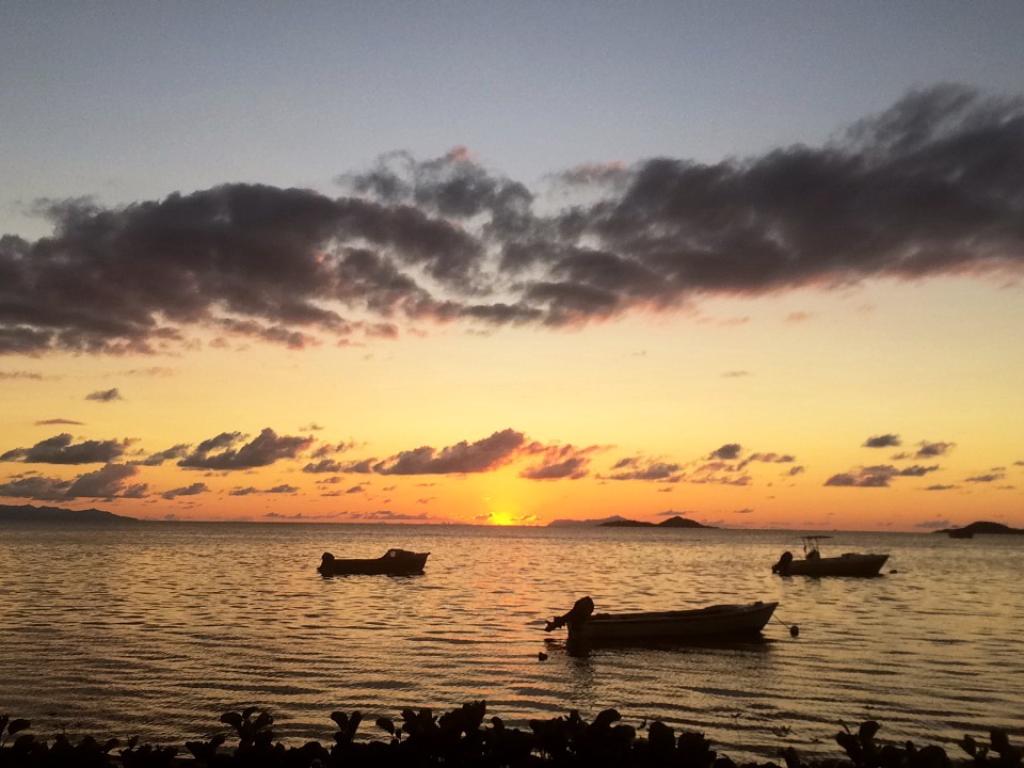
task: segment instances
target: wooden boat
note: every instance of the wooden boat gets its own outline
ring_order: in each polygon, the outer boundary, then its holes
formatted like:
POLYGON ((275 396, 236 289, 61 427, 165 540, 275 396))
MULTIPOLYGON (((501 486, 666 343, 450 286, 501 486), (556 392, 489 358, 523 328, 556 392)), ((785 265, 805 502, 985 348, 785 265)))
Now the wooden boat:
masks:
POLYGON ((882 567, 888 559, 888 554, 870 554, 846 553, 836 557, 821 557, 817 541, 831 537, 823 536, 804 537, 804 560, 795 560, 790 552, 784 552, 777 563, 772 568, 772 572, 784 576, 800 575, 816 577, 827 576, 867 577, 878 576, 882 567))
POLYGON ((338 559, 328 552, 324 552, 318 571, 322 576, 345 575, 410 575, 422 573, 429 553, 417 553, 399 549, 389 549, 382 557, 370 559, 338 559))
POLYGON ((968 529, 951 529, 947 532, 950 538, 959 539, 968 539, 973 538, 974 532, 968 529))
POLYGON ((740 605, 715 605, 698 609, 670 611, 610 614, 593 612, 593 601, 588 597, 578 600, 570 612, 546 624, 545 631, 551 631, 564 625, 568 626, 568 641, 572 644, 627 644, 633 642, 697 642, 717 640, 734 640, 757 636, 768 622, 777 606, 775 602, 758 602, 740 605))

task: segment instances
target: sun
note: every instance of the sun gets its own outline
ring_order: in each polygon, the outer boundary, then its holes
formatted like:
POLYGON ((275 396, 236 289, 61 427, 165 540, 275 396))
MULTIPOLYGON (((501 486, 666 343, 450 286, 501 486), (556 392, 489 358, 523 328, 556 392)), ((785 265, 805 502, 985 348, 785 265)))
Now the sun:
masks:
POLYGON ((493 511, 488 518, 491 525, 506 526, 513 525, 514 521, 510 513, 501 511, 493 511))

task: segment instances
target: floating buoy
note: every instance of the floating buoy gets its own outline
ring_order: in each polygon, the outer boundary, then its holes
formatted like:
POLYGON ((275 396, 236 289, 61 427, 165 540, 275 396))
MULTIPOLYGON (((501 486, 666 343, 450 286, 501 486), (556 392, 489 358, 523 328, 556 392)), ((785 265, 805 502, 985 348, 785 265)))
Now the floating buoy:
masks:
POLYGON ((548 660, 548 654, 544 652, 539 652, 538 655, 538 660, 543 662, 544 661, 548 660))
POLYGON ((791 637, 796 638, 799 636, 800 631, 799 626, 794 624, 790 628, 789 630, 791 637))

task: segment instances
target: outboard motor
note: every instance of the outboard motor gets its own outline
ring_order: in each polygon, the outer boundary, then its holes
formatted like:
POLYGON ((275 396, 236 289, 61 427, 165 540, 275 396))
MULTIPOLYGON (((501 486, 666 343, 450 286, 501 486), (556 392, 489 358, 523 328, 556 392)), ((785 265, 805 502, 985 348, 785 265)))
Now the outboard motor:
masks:
POLYGON ((789 551, 785 551, 780 557, 776 564, 772 566, 772 573, 779 574, 785 576, 789 575, 790 566, 793 560, 793 554, 789 551))
POLYGON ((545 631, 549 632, 559 628, 567 624, 571 627, 580 625, 588 619, 593 613, 595 609, 595 605, 591 597, 586 596, 577 600, 571 610, 564 615, 554 617, 552 621, 548 622, 545 627, 545 631))

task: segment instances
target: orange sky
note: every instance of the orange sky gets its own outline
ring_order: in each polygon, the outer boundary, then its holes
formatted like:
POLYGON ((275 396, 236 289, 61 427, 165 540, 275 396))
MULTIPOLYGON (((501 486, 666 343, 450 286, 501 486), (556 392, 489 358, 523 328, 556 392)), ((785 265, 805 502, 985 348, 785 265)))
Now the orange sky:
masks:
MULTIPOLYGON (((842 290, 799 290, 769 298, 704 300, 681 312, 630 316, 573 330, 506 329, 485 333, 447 324, 355 346, 320 345, 296 351, 226 336, 227 346, 207 335, 173 354, 133 357, 54 354, 42 357, 7 356, 0 367, 0 453, 15 451, 0 467, 0 488, 25 488, 18 480, 66 481, 101 470, 105 463, 66 464, 37 461, 23 450, 66 432, 72 445, 116 439, 122 453, 113 463, 132 467, 110 496, 32 500, 12 494, 0 501, 99 507, 144 518, 436 522, 544 524, 556 518, 596 518, 614 514, 653 521, 669 511, 721 526, 910 530, 987 518, 1024 526, 1024 410, 1019 406, 1024 367, 1018 332, 1024 325, 1024 287, 988 279, 944 278, 920 282, 877 281, 842 290), (227 449, 239 452, 268 426, 280 439, 297 438, 264 466, 191 469, 177 464, 201 442, 221 433, 242 433, 227 449), (520 435, 481 460, 478 442, 506 429, 520 435), (384 474, 402 467, 399 454, 426 446, 435 449, 410 469, 418 474, 384 474), (557 479, 529 479, 523 472, 574 460, 557 479), (158 466, 132 464, 175 445, 189 446, 158 466), (302 468, 325 458, 350 471, 311 473, 302 468), (116 388, 120 398, 107 402, 87 399, 88 394, 116 388), (864 448, 867 438, 884 435, 899 446, 864 448), (442 450, 466 441, 466 448, 438 465, 442 450), (354 472, 352 465, 372 457, 378 471, 354 472), (734 443, 718 466, 711 452, 734 443), (882 488, 825 484, 838 482, 878 484, 882 488), (37 424, 55 418, 80 424, 37 424)), ((221 448, 199 456, 216 467, 221 448)))

